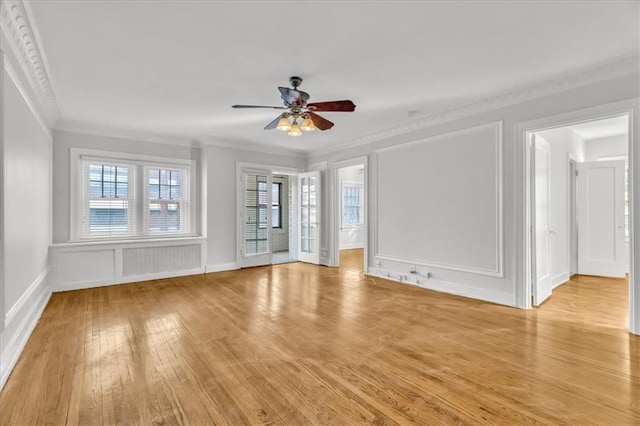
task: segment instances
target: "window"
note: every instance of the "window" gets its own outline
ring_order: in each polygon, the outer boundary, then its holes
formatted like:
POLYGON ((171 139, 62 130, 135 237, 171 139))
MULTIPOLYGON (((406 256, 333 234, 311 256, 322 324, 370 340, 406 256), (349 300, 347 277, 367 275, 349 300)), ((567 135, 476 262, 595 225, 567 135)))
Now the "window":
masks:
POLYGON ((272 228, 282 228, 282 205, 281 201, 282 193, 282 182, 273 182, 272 185, 272 228))
POLYGON ((363 216, 362 218, 363 208, 362 191, 363 185, 358 183, 344 182, 342 184, 342 220, 341 227, 345 228, 363 226, 363 216))
MULTIPOLYGON (((118 158, 109 158, 76 154, 79 185, 77 193, 72 193, 72 212, 76 210, 78 214, 72 213, 72 230, 71 240, 78 240, 102 238, 149 238, 161 236, 192 235, 192 227, 195 211, 191 208, 192 188, 190 184, 195 176, 195 167, 192 161, 186 160, 176 164, 118 158)), ((75 152, 89 150, 72 150, 72 159, 75 152)))
POLYGON ((147 215, 148 233, 171 233, 180 232, 184 227, 184 217, 183 213, 186 209, 182 191, 184 170, 176 169, 148 168, 146 173, 148 188, 148 195, 146 198, 147 207, 145 211, 147 215))
POLYGON ((132 222, 130 214, 131 210, 130 193, 129 187, 131 170, 130 166, 89 161, 84 164, 84 175, 88 176, 87 183, 87 195, 84 201, 83 235, 99 237, 104 236, 130 235, 132 222))

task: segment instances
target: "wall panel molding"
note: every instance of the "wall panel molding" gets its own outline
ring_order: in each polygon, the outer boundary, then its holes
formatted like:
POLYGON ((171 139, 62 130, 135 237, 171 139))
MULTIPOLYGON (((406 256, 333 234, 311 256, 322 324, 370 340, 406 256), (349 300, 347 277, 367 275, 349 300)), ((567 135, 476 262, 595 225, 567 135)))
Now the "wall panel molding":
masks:
POLYGON ((504 208, 503 179, 503 121, 498 121, 490 123, 430 137, 376 150, 374 154, 374 174, 375 178, 372 204, 373 208, 375 225, 372 230, 374 258, 377 263, 383 260, 421 266, 502 278, 504 277, 504 233, 503 212, 504 208), (403 258, 392 253, 386 253, 380 249, 379 227, 380 209, 379 179, 380 155, 385 152, 401 149, 421 144, 431 143, 456 136, 461 136, 492 128, 495 132, 494 146, 495 150, 495 167, 493 171, 495 178, 495 227, 496 231, 495 238, 495 245, 496 249, 495 256, 495 267, 485 268, 469 265, 438 261, 431 259, 403 258))
POLYGON ((0 355, 0 390, 3 388, 22 351, 38 322, 48 302, 51 295, 51 290, 48 279, 49 273, 49 268, 46 268, 39 276, 20 299, 9 312, 10 318, 6 323, 7 329, 16 330, 11 333, 11 337, 4 347, 4 351, 0 355), (14 323, 21 319, 17 327, 14 323))
POLYGON ((35 292, 41 291, 41 288, 48 285, 48 277, 50 272, 50 268, 48 265, 38 276, 27 289, 13 306, 9 309, 5 316, 5 323, 8 327, 16 317, 17 315, 22 309, 27 301, 29 301, 35 292))
POLYGON ((37 101, 43 109, 46 115, 48 127, 52 127, 56 123, 61 120, 61 116, 52 86, 46 58, 39 45, 39 38, 28 4, 20 0, 3 0, 0 4, 0 25, 11 49, 20 63, 23 72, 37 97, 37 101))

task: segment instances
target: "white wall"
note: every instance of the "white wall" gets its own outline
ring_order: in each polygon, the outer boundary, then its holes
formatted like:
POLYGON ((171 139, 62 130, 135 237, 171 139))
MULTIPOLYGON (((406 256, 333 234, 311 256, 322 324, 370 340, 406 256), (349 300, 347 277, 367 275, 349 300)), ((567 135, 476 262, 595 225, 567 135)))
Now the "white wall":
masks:
POLYGON ((19 67, 13 66, 11 73, 3 68, 2 100, 4 104, 3 112, 3 163, 4 173, 0 189, 3 194, 3 214, 4 220, 2 232, 3 248, 3 310, 5 327, 0 334, 0 388, 4 384, 50 296, 48 251, 51 239, 51 137, 48 128, 35 107, 27 87, 18 74, 19 67))
POLYGON ((556 286, 568 281, 570 276, 570 253, 569 249, 570 239, 569 216, 569 157, 581 163, 585 158, 585 142, 575 133, 566 127, 562 127, 537 133, 550 144, 550 229, 556 232, 550 239, 552 285, 556 286))
MULTIPOLYGON (((364 236, 365 230, 363 225, 352 227, 340 225, 339 240, 339 248, 341 249, 364 248, 364 236)), ((358 166, 352 166, 339 169, 340 187, 345 182, 354 183, 364 186, 364 174, 358 170, 363 170, 363 165, 358 166)), ((343 197, 341 193, 341 203, 343 199, 343 197)))
POLYGON ((237 268, 236 261, 237 239, 236 224, 237 218, 236 205, 237 199, 236 164, 240 162, 271 166, 304 169, 304 159, 299 156, 275 154, 241 150, 212 145, 208 145, 203 148, 204 156, 207 166, 207 267, 207 271, 227 270, 237 268))
POLYGON ((628 135, 619 135, 617 136, 589 140, 586 142, 585 161, 595 161, 602 157, 623 156, 628 155, 628 135))
MULTIPOLYGON (((323 162, 335 162, 367 155, 371 164, 368 183, 369 217, 369 239, 371 245, 367 261, 370 273, 408 282, 441 291, 449 292, 509 305, 522 305, 522 295, 524 271, 524 243, 520 240, 524 234, 522 220, 524 216, 523 183, 524 148, 521 143, 521 135, 515 133, 516 124, 537 119, 637 97, 640 93, 637 73, 584 86, 478 114, 396 134, 389 132, 387 136, 365 144, 348 147, 340 151, 315 154, 308 159, 308 164, 319 164, 323 162), (410 267, 417 260, 427 260, 424 253, 435 253, 443 241, 425 239, 423 250, 416 246, 396 260, 378 260, 379 248, 376 244, 377 234, 385 227, 391 229, 393 225, 375 222, 381 220, 379 214, 390 201, 384 198, 377 198, 377 212, 372 201, 378 194, 378 186, 382 178, 375 165, 376 151, 392 146, 419 141, 498 121, 503 123, 502 156, 501 169, 503 174, 502 193, 503 276, 492 276, 437 267, 424 268, 424 272, 430 272, 431 279, 421 279, 410 273, 410 267)), ((421 181, 407 181, 407 191, 421 195, 413 202, 421 209, 433 208, 435 217, 444 223, 444 218, 436 216, 447 214, 448 209, 439 209, 439 204, 449 200, 438 200, 450 188, 455 189, 459 178, 470 176, 458 167, 443 171, 437 180, 443 188, 431 187, 425 188, 421 181)), ((401 172, 416 153, 412 150, 404 150, 385 173, 401 172)), ((418 215, 407 215, 403 224, 404 229, 422 229, 424 220, 418 215)), ((434 156, 428 160, 436 164, 440 159, 448 161, 449 151, 436 149, 429 152, 434 156)), ((471 221, 476 207, 472 202, 464 206, 471 221)), ((458 153, 462 158, 469 154, 463 150, 458 153)), ((494 250, 492 245, 485 250, 494 250)), ((488 143, 486 149, 493 149, 488 143)), ((474 247, 479 242, 473 241, 474 247)), ((461 250, 461 257, 466 252, 461 250)))

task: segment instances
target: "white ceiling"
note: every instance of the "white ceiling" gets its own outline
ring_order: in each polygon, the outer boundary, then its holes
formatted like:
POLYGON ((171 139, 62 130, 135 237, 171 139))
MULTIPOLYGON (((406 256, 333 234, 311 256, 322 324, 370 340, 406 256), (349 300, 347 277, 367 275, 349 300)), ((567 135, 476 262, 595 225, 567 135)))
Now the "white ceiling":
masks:
POLYGON ((611 118, 587 122, 571 126, 569 126, 569 129, 580 136, 585 141, 624 135, 628 135, 628 120, 627 116, 622 116, 611 118))
POLYGON ((520 85, 638 53, 638 2, 573 1, 514 2, 322 1, 93 1, 33 1, 29 3, 47 61, 55 94, 64 122, 187 138, 205 136, 231 143, 253 142, 308 151, 334 145, 473 102, 520 85), (287 86, 290 75, 301 75, 305 80, 301 88, 311 94, 311 101, 351 99, 358 105, 355 113, 323 113, 336 124, 332 130, 292 138, 281 132, 262 130, 278 113, 271 110, 233 110, 229 106, 236 103, 280 105, 279 85, 287 86))

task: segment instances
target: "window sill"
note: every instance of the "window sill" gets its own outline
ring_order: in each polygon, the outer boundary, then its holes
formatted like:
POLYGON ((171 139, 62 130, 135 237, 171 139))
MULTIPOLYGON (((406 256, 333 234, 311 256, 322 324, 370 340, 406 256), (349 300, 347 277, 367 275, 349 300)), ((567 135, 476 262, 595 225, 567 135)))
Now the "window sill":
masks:
POLYGON ((103 246, 111 246, 115 245, 119 246, 126 245, 140 245, 144 246, 149 245, 159 245, 165 243, 188 243, 206 240, 206 237, 194 235, 169 237, 158 237, 119 239, 92 239, 74 240, 64 243, 56 243, 51 245, 52 248, 63 248, 103 246))

